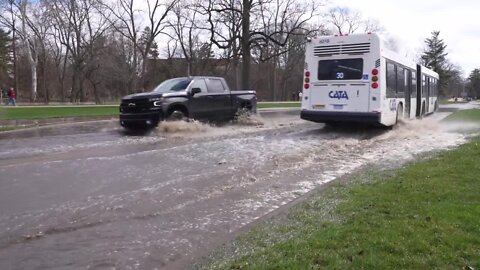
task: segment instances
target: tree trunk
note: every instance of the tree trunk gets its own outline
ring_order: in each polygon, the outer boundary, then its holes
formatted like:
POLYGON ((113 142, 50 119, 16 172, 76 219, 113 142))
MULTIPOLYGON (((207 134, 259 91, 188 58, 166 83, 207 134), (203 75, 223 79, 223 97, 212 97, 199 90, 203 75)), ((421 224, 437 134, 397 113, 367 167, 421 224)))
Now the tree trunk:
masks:
MULTIPOLYGON (((29 60, 31 64, 31 78, 32 82, 31 89, 31 101, 34 102, 36 101, 37 97, 37 66, 34 60, 32 59, 34 58, 29 59, 29 60)), ((30 58, 30 56, 28 57, 30 58)))
POLYGON ((26 28, 26 15, 27 17, 26 11, 27 1, 22 1, 21 3, 22 25, 22 30, 23 40, 27 54, 27 58, 31 68, 31 78, 32 82, 31 87, 31 100, 32 102, 36 101, 37 93, 37 62, 32 52, 29 42, 29 40, 26 28))
POLYGON ((250 0, 243 0, 242 26, 242 37, 241 41, 242 45, 243 60, 242 67, 242 90, 246 90, 250 89, 250 64, 251 60, 250 41, 250 16, 251 4, 250 0))

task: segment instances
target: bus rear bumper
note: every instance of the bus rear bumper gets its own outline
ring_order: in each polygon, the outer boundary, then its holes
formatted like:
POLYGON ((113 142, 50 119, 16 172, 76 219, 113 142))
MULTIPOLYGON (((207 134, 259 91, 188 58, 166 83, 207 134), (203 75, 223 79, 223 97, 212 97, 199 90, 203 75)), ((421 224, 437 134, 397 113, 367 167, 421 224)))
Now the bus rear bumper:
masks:
POLYGON ((320 123, 335 122, 348 122, 371 123, 379 123, 381 119, 381 114, 374 112, 343 112, 321 111, 317 111, 301 110, 301 119, 320 123))

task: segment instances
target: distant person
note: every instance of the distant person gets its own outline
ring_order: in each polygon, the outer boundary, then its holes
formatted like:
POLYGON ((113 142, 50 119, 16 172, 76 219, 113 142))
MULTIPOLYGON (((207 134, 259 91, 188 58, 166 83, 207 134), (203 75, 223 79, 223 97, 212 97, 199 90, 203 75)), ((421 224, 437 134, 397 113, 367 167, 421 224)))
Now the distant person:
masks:
POLYGON ((12 88, 10 88, 7 94, 8 96, 8 100, 6 105, 12 104, 12 106, 16 106, 16 102, 14 89, 12 88))

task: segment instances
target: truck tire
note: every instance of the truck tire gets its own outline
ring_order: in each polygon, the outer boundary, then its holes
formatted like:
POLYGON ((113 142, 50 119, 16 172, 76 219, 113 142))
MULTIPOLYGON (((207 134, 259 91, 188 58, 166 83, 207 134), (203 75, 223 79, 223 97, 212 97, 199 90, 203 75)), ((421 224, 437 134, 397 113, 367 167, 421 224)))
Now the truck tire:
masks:
POLYGON ((252 111, 252 110, 245 106, 241 106, 243 107, 239 107, 234 115, 234 116, 233 120, 237 120, 242 117, 249 117, 252 111))
POLYGON ((188 118, 186 114, 183 110, 175 109, 168 115, 167 119, 170 121, 179 121, 186 120, 188 118))

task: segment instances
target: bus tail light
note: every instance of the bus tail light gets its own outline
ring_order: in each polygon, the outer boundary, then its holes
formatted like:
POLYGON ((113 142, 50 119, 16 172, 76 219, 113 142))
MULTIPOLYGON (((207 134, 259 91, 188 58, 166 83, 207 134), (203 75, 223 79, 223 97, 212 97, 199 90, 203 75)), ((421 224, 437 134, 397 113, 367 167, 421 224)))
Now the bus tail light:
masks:
POLYGON ((371 78, 372 82, 371 86, 373 89, 377 89, 379 87, 378 80, 379 82, 379 77, 376 75, 379 75, 379 70, 375 68, 375 69, 372 70, 372 74, 373 76, 371 78))
POLYGON ((311 75, 309 71, 305 71, 304 75, 305 75, 304 81, 305 85, 304 83, 304 88, 305 90, 309 89, 310 85, 309 82, 310 84, 310 75, 311 75))

